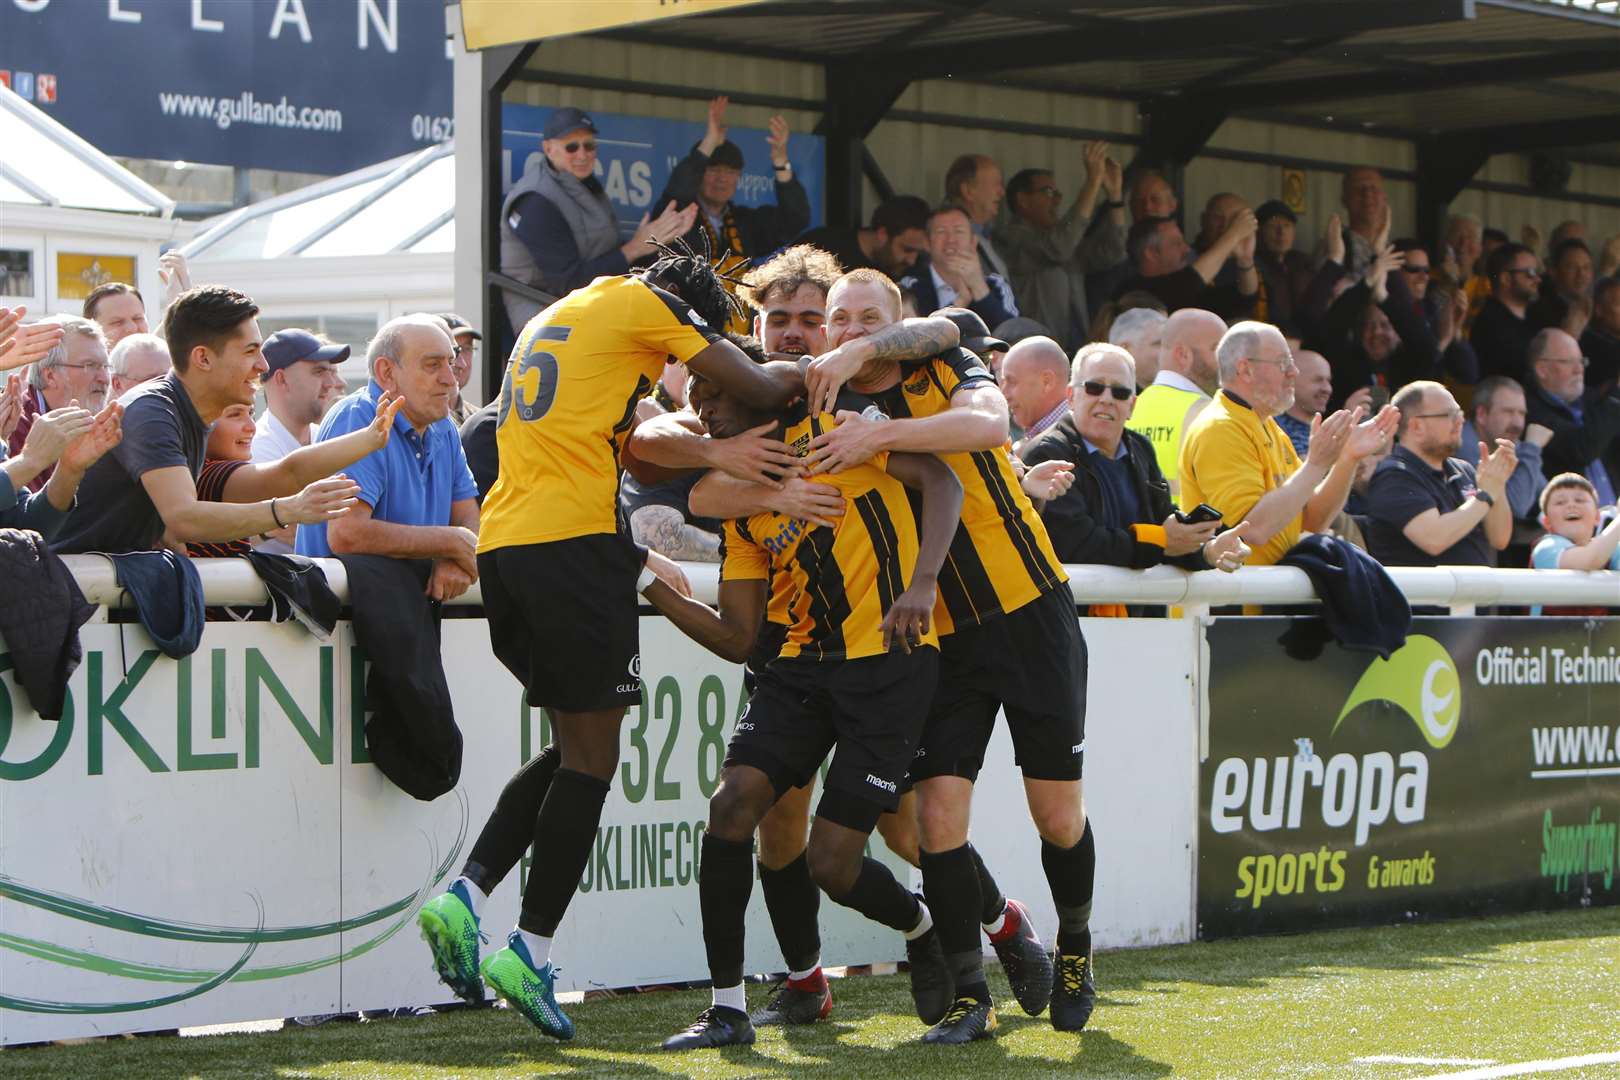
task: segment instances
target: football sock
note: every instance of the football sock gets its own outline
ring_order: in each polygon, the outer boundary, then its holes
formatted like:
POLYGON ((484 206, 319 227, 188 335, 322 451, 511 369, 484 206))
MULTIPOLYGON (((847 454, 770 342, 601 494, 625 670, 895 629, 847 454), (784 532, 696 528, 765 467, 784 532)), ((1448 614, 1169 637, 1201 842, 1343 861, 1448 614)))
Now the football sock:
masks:
POLYGON ((1042 841, 1042 860, 1058 916, 1057 948, 1061 955, 1087 955, 1092 947, 1089 921, 1092 905, 1095 869, 1095 851, 1093 830, 1089 817, 1081 839, 1073 848, 1063 849, 1042 841))
POLYGON ((712 991, 712 1005, 730 1008, 740 1012, 747 1012, 745 987, 739 981, 737 984, 725 987, 715 986, 712 991))
POLYGON ((537 971, 548 964, 553 941, 552 937, 535 934, 519 928, 518 933, 529 953, 534 966, 537 971))
POLYGON ((554 935, 576 890, 591 853, 604 802, 610 787, 609 782, 574 770, 558 768, 553 778, 534 826, 533 846, 535 867, 527 879, 518 926, 546 937, 554 935))
POLYGON ((495 808, 472 848, 462 873, 486 895, 490 894, 517 863, 535 837, 536 821, 560 761, 560 749, 552 743, 532 758, 510 779, 499 797, 495 808))
POLYGON ((869 857, 865 857, 854 885, 846 896, 829 895, 838 903, 850 907, 876 922, 893 929, 906 932, 918 924, 919 900, 902 885, 885 865, 869 857))
POLYGON ((818 919, 820 892, 810 875, 806 853, 801 853, 795 860, 778 869, 771 869, 759 863, 759 878, 769 916, 786 964, 790 970, 814 969, 819 964, 820 944, 818 919))
POLYGON ((752 888, 753 840, 728 841, 706 831, 702 837, 699 885, 703 937, 712 981, 716 988, 741 986, 743 972, 746 911, 752 888))
POLYGON ((466 876, 461 876, 451 883, 450 890, 463 900, 472 912, 476 920, 481 918, 482 908, 487 896, 472 879, 466 876))
POLYGON ((970 997, 980 1001, 989 1000, 982 964, 982 952, 978 914, 981 909, 978 878, 971 849, 965 845, 952 850, 938 853, 920 852, 924 889, 947 963, 953 974, 959 997, 970 997))
POLYGON ((982 905, 979 919, 988 931, 992 923, 1000 924, 1006 909, 1006 900, 999 887, 975 848, 970 842, 967 847, 972 859, 978 879, 982 905))

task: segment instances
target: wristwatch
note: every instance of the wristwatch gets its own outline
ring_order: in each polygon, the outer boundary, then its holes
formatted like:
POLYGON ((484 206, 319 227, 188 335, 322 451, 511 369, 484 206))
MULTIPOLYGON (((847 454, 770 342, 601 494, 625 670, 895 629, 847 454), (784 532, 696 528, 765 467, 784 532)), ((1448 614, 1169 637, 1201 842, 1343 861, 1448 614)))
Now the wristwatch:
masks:
POLYGON ((792 166, 791 161, 779 166, 773 165, 773 169, 777 174, 786 173, 791 177, 792 173, 792 166))
POLYGON ((1476 489, 1474 493, 1474 498, 1478 501, 1482 502, 1489 507, 1494 507, 1495 503, 1494 497, 1484 490, 1476 489))

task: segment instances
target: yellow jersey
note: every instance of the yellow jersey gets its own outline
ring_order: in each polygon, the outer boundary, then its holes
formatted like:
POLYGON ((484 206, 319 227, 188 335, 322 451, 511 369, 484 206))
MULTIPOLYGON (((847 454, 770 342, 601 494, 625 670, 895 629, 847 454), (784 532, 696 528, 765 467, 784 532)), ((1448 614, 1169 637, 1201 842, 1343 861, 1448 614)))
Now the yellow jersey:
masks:
MULTIPOLYGON (((1007 447, 986 451, 948 453, 937 455, 954 471, 963 488, 962 518, 939 576, 939 596, 934 620, 942 637, 953 632, 958 625, 974 625, 1002 612, 1012 612, 1068 580, 1045 528, 1012 467, 1007 447)), ((869 396, 892 418, 927 417, 948 411, 953 394, 976 385, 994 385, 993 377, 973 353, 959 348, 921 362, 902 366, 902 381, 893 388, 869 396)))
MULTIPOLYGON (((819 526, 772 511, 726 522, 723 527, 721 581, 757 580, 770 583, 772 608, 784 595, 787 635, 780 656, 824 660, 855 659, 885 653, 881 623, 892 604, 910 584, 919 550, 916 520, 903 483, 886 472, 887 454, 883 454, 842 473, 816 476, 812 481, 837 487, 848 506, 836 527, 819 526)), ((787 416, 783 440, 804 457, 813 438, 834 425, 832 415, 808 416, 801 407, 787 416)), ((932 628, 921 642, 937 648, 938 635, 932 628)))
MULTIPOLYGON (((1221 511, 1226 526, 1239 524, 1264 495, 1282 486, 1302 465, 1290 439, 1273 418, 1261 419, 1250 406, 1222 389, 1191 424, 1182 446, 1180 460, 1180 506, 1185 512, 1204 502, 1221 511)), ((1303 514, 1297 515, 1266 544, 1255 546, 1247 565, 1273 565, 1301 538, 1303 514)))
POLYGON ((482 504, 479 552, 617 531, 616 496, 619 477, 619 455, 632 424, 636 404, 647 395, 668 361, 687 362, 720 336, 677 297, 635 276, 602 277, 552 304, 526 324, 514 348, 502 386, 497 420, 498 478, 482 504))

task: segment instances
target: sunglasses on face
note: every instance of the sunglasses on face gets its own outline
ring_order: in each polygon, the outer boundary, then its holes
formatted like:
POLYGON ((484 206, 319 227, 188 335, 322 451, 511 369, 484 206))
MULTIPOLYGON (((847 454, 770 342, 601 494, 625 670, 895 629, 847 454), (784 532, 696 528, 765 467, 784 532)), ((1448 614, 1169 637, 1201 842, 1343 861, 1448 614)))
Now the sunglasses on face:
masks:
POLYGON ((573 154, 582 149, 588 153, 595 153, 597 149, 597 143, 593 140, 585 141, 571 141, 563 144, 563 150, 569 154, 573 154))
POLYGON ((1101 398, 1105 393, 1111 395, 1117 401, 1124 402, 1135 394, 1134 388, 1117 386, 1095 381, 1088 380, 1082 384, 1082 388, 1088 396, 1101 398))
POLYGON ((1404 265, 1403 269, 1407 274, 1420 275, 1429 273, 1430 267, 1426 264, 1413 264, 1409 263, 1404 265))

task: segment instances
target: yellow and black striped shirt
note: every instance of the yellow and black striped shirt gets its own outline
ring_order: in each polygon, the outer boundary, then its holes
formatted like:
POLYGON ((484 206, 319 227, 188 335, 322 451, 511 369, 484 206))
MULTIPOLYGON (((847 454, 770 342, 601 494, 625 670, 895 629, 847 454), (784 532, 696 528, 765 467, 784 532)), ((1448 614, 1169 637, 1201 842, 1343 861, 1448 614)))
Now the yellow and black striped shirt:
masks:
MULTIPOLYGON (((964 493, 961 521, 939 576, 939 598, 934 617, 941 636, 951 634, 958 625, 976 624, 1000 612, 1012 612, 1068 580, 1039 515, 1022 489, 1005 446, 989 451, 961 452, 938 455, 957 475, 964 493)), ((993 384, 993 377, 973 353, 959 347, 917 364, 904 365, 902 381, 893 388, 871 396, 891 418, 928 417, 947 411, 953 394, 973 386, 993 384)))
POLYGON ((678 298, 636 276, 601 277, 546 308, 525 326, 513 350, 501 392, 497 424, 499 476, 483 502, 478 551, 617 531, 616 496, 619 480, 619 456, 633 421, 635 406, 648 393, 669 360, 687 362, 720 336, 678 298))
MULTIPOLYGON (((814 477, 814 482, 836 486, 849 507, 836 527, 819 526, 772 511, 726 522, 722 534, 721 581, 756 580, 771 582, 773 609, 785 594, 786 641, 780 655, 821 660, 855 659, 884 653, 881 623, 890 607, 909 585, 918 554, 917 525, 904 485, 886 472, 887 454, 881 454, 866 463, 841 473, 814 477), (782 590, 783 576, 791 588, 782 590)), ((834 424, 831 415, 809 416, 800 409, 787 417, 784 440, 804 457, 811 439, 834 424)), ((937 647, 938 637, 931 629, 921 642, 937 647)))

